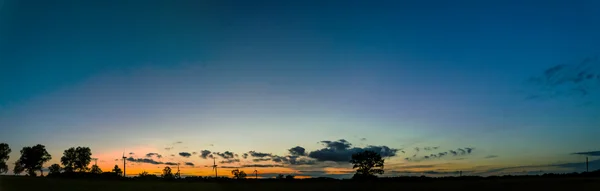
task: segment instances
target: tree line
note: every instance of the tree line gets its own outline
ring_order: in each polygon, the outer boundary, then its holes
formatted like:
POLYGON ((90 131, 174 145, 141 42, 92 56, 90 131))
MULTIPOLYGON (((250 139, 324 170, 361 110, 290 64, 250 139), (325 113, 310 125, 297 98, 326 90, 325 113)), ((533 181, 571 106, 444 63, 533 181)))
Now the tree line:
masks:
MULTIPOLYGON (((92 160, 91 156, 92 154, 90 147, 71 147, 63 152, 63 155, 60 160, 60 164, 53 164, 48 167, 48 176, 81 176, 85 177, 90 176, 118 177, 125 176, 119 166, 115 165, 113 169, 109 172, 103 172, 101 168, 95 164, 88 168, 92 160)), ((21 156, 14 164, 13 172, 17 175, 25 172, 27 176, 37 176, 37 171, 44 177, 43 165, 53 158, 47 151, 44 145, 39 144, 29 147, 23 147, 20 151, 21 156)), ((352 158, 349 162, 353 164, 353 168, 357 169, 353 178, 360 179, 366 179, 377 178, 376 174, 383 174, 384 160, 378 153, 371 151, 365 151, 353 154, 352 158)), ((0 143, 0 174, 8 172, 8 166, 6 163, 9 158, 11 150, 8 144, 4 143, 0 143)), ((161 178, 166 179, 181 179, 180 172, 173 173, 171 167, 167 166, 162 170, 161 178)), ((246 179, 247 175, 243 170, 235 169, 231 171, 233 179, 246 179)), ((144 171, 138 175, 137 178, 144 179, 158 178, 158 176, 144 171)), ((294 175, 287 175, 279 174, 275 179, 294 179, 294 175)))

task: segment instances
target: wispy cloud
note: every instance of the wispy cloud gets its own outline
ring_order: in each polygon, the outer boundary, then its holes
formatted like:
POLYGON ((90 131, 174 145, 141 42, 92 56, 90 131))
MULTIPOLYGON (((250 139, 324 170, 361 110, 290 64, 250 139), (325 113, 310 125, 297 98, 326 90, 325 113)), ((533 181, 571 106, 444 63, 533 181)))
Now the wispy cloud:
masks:
POLYGON ((483 158, 487 159, 496 158, 500 156, 494 155, 489 155, 483 158))
POLYGON ((591 151, 587 152, 580 152, 572 153, 573 155, 577 155, 592 156, 600 156, 600 151, 591 151))

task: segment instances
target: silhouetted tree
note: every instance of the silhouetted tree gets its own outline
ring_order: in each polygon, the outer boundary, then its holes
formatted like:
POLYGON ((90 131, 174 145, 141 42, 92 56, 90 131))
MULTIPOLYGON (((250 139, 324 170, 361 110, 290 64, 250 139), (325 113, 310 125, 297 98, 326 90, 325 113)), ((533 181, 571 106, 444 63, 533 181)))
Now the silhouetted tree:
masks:
POLYGON ((352 159, 350 161, 353 165, 353 169, 357 168, 356 172, 353 178, 372 178, 376 177, 375 174, 384 174, 383 166, 384 168, 384 159, 382 159, 381 155, 375 152, 371 151, 364 151, 362 152, 356 153, 352 155, 352 159))
POLYGON ((278 174, 276 177, 276 179, 284 179, 284 175, 282 174, 278 174))
POLYGON ((122 174, 122 170, 117 166, 119 165, 115 165, 115 166, 112 170, 112 172, 118 175, 121 175, 122 174))
POLYGON ((168 166, 166 166, 163 170, 162 177, 165 179, 174 179, 174 175, 172 173, 172 169, 168 166))
POLYGON ((39 144, 32 147, 24 147, 20 152, 21 156, 15 163, 15 169, 14 167, 15 174, 19 174, 24 171, 28 171, 27 172, 29 176, 36 176, 35 170, 38 170, 43 173, 42 171, 42 167, 44 163, 52 159, 51 155, 47 152, 44 145, 39 144))
POLYGON ((102 170, 96 165, 92 165, 90 172, 90 173, 97 174, 101 174, 102 172, 102 170))
POLYGON ((4 143, 0 143, 0 174, 8 172, 8 166, 6 163, 6 162, 9 158, 9 153, 10 155, 11 150, 8 144, 4 143))
POLYGON ((291 180, 295 178, 295 176, 293 175, 287 175, 286 174, 285 179, 291 180))
POLYGON ((146 171, 144 171, 139 174, 140 177, 149 176, 150 174, 146 171))
POLYGON ((240 171, 239 169, 234 169, 236 170, 232 170, 231 172, 233 175, 235 179, 245 179, 247 175, 244 171, 240 171))
POLYGON ((64 151, 63 155, 61 158, 61 163, 63 164, 65 172, 73 172, 75 171, 84 172, 88 170, 88 165, 90 164, 91 160, 91 156, 92 154, 90 148, 86 147, 79 147, 75 148, 73 147, 64 151))
POLYGON ((62 172, 60 172, 62 168, 61 168, 59 164, 52 164, 49 168, 49 174, 47 175, 51 176, 55 176, 61 173, 62 172))

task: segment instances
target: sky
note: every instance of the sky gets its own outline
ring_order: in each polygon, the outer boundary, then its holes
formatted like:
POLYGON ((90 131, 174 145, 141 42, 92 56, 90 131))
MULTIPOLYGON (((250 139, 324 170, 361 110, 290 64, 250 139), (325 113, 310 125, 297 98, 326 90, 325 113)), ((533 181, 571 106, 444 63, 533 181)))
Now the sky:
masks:
POLYGON ((324 176, 342 178, 351 176, 352 170, 347 158, 355 151, 374 150, 386 157, 385 176, 409 175, 454 176, 457 171, 473 175, 530 174, 583 171, 586 155, 592 169, 600 169, 600 60, 600 21, 599 2, 593 0, 503 1, 335 1, 155 1, 48 1, 41 2, 0 0, 0 141, 11 145, 9 169, 18 158, 21 147, 44 144, 53 158, 46 166, 59 162, 63 151, 71 147, 89 146, 99 166, 106 172, 115 165, 122 167, 122 154, 128 157, 127 174, 131 176, 143 171, 157 173, 171 163, 181 163, 181 174, 211 176, 213 159, 219 164, 219 175, 228 175, 233 167, 250 172, 257 168, 261 177, 271 177, 279 173, 308 177, 324 176), (202 151, 212 152, 203 157, 202 151))

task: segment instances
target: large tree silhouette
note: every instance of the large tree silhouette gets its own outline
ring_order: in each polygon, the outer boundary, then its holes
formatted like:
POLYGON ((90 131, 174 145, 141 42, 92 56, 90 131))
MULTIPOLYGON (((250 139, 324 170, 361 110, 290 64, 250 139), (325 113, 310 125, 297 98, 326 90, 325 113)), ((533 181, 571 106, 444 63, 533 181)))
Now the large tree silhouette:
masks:
POLYGON ((29 176, 36 176, 35 170, 38 170, 43 173, 42 171, 42 167, 44 163, 52 159, 51 155, 47 152, 44 145, 39 144, 32 147, 25 147, 20 151, 21 157, 17 161, 14 168, 15 174, 19 174, 24 171, 28 171, 27 172, 29 176))
POLYGON ((173 179, 174 177, 174 175, 172 173, 172 169, 168 166, 166 166, 163 170, 162 177, 166 179, 173 179))
POLYGON ((92 154, 90 148, 86 147, 79 147, 75 148, 73 147, 64 151, 63 156, 62 158, 61 156, 61 163, 63 164, 65 172, 73 172, 75 171, 84 172, 88 170, 88 165, 90 164, 91 160, 91 156, 92 154))
POLYGON ((122 170, 117 166, 119 165, 115 165, 115 166, 112 170, 112 172, 118 175, 121 175, 122 174, 122 170))
POLYGON ((49 168, 49 176, 56 175, 60 174, 61 169, 62 169, 59 164, 52 164, 49 168))
POLYGON ((247 175, 244 171, 241 171, 237 169, 233 170, 231 172, 233 175, 235 179, 245 179, 247 175))
POLYGON ((362 152, 356 153, 352 155, 352 159, 350 161, 353 165, 353 169, 357 169, 355 174, 353 178, 375 178, 377 174, 384 174, 383 166, 384 168, 384 159, 382 159, 381 155, 375 152, 367 150, 362 152))
POLYGON ((11 150, 8 144, 4 143, 0 143, 0 174, 8 172, 8 166, 6 163, 6 162, 9 158, 9 153, 10 155, 11 150))
POLYGON ((102 172, 102 170, 98 167, 100 166, 94 165, 93 165, 90 170, 90 173, 97 174, 101 174, 102 172))

